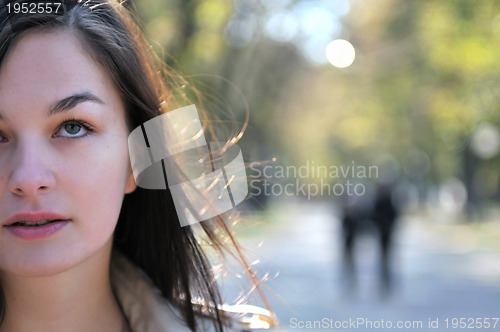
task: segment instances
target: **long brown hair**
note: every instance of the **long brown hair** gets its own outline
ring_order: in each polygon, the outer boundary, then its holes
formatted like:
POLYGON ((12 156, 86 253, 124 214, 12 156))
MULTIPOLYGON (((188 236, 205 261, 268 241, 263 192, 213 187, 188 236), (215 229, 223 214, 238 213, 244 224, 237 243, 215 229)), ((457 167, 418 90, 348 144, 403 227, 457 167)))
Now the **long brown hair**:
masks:
MULTIPOLYGON (((62 6, 57 13, 17 14, 9 15, 4 5, 0 14, 0 67, 14 43, 22 33, 29 31, 63 29, 72 31, 89 50, 89 54, 108 71, 124 103, 128 128, 131 130, 165 111, 165 104, 169 110, 187 105, 182 94, 175 94, 186 82, 172 71, 157 71, 159 60, 146 51, 149 49, 136 21, 124 5, 118 1, 104 0, 60 0, 62 6)), ((176 212, 170 190, 146 190, 138 187, 134 192, 125 196, 114 236, 114 248, 120 251, 145 272, 166 299, 175 304, 181 311, 187 324, 192 331, 196 331, 196 307, 191 299, 198 297, 211 304, 208 311, 217 330, 222 331, 225 324, 223 316, 218 308, 222 301, 208 260, 190 226, 181 227, 176 212)), ((213 248, 223 253, 228 239, 246 267, 238 246, 225 224, 224 218, 220 216, 211 220, 202 222, 201 226, 213 248)), ((5 301, 2 295, 0 302, 0 324, 5 314, 5 301)), ((13 2, 27 2, 21 0, 13 2)))

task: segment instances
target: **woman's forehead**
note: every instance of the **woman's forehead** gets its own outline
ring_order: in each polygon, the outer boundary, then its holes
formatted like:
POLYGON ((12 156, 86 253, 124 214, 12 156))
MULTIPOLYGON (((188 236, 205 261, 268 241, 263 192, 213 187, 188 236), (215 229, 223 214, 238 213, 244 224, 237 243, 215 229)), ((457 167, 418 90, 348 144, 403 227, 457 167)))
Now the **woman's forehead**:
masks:
POLYGON ((17 40, 3 64, 0 73, 0 77, 8 76, 10 84, 22 81, 26 84, 37 83, 38 79, 45 80, 46 84, 51 83, 57 83, 57 79, 64 79, 64 84, 71 83, 71 80, 78 80, 79 76, 89 78, 93 75, 100 74, 100 70, 84 49, 75 34, 71 32, 57 30, 49 32, 35 31, 24 34, 17 40))
POLYGON ((0 108, 24 106, 28 107, 33 103, 41 104, 47 107, 56 100, 63 98, 78 91, 90 91, 99 96, 106 103, 121 103, 119 95, 107 71, 102 68, 87 52, 74 32, 57 30, 49 32, 41 31, 35 31, 24 34, 15 44, 2 65, 0 73, 0 108), (18 105, 23 103, 27 105, 18 105))

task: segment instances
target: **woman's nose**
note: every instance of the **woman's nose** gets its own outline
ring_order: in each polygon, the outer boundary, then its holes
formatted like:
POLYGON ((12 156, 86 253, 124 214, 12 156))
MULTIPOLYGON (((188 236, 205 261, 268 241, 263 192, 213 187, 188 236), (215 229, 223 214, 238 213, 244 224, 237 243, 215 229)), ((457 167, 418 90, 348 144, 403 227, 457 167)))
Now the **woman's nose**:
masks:
POLYGON ((49 191, 55 187, 55 177, 51 169, 49 159, 46 153, 44 157, 44 149, 38 144, 24 144, 23 147, 19 146, 12 160, 11 174, 8 183, 9 190, 13 193, 20 196, 32 196, 45 193, 49 191))

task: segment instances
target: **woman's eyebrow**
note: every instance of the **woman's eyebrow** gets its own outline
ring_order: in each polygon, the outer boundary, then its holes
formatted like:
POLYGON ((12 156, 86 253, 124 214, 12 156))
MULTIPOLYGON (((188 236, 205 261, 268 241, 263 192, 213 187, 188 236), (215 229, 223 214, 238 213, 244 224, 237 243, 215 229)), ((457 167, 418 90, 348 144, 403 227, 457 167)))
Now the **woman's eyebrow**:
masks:
POLYGON ((81 103, 90 101, 102 104, 106 104, 98 97, 90 92, 81 92, 83 93, 78 93, 64 98, 57 102, 52 106, 47 114, 47 117, 59 113, 67 111, 75 107, 81 103))
MULTIPOLYGON (((50 109, 47 114, 47 118, 48 117, 54 114, 59 113, 70 110, 75 107, 80 103, 91 101, 91 102, 95 102, 101 104, 106 104, 98 97, 90 92, 83 92, 81 93, 77 93, 70 96, 64 98, 55 103, 50 109)), ((0 112, 0 121, 2 121, 6 118, 1 109, 0 112)))

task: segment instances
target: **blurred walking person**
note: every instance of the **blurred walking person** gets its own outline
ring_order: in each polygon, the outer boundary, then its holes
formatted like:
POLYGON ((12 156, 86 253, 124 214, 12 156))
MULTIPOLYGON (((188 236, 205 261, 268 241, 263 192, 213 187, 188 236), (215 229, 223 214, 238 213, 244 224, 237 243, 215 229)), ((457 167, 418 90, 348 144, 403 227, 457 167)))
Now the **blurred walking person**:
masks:
POLYGON ((372 236, 376 236, 380 254, 379 265, 379 288, 381 295, 385 296, 389 295, 392 289, 393 280, 391 264, 392 258, 394 229, 399 215, 398 210, 392 199, 393 187, 390 185, 379 185, 373 198, 366 194, 366 196, 358 197, 344 205, 343 210, 342 226, 343 244, 343 269, 346 285, 346 289, 350 291, 355 291, 357 284, 358 272, 357 274, 355 248, 356 242, 362 234, 368 233, 372 236))

